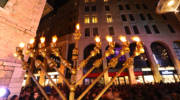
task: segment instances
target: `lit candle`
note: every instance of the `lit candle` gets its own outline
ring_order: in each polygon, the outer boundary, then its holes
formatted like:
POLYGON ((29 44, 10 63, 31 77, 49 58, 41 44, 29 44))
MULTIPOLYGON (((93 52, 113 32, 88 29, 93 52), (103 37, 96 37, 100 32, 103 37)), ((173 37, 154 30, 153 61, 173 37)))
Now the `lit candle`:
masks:
POLYGON ((45 37, 41 37, 40 40, 41 43, 44 43, 45 41, 45 37))
POLYGON ((34 44, 35 40, 33 37, 32 39, 30 39, 29 43, 32 44, 34 44))
POLYGON ((76 30, 79 31, 80 27, 80 25, 78 24, 76 24, 76 30))
POLYGON ((22 41, 19 45, 20 48, 24 48, 25 45, 22 41))
POLYGON ((119 38, 121 42, 127 42, 127 40, 125 36, 120 36, 119 38))
POLYGON ((106 40, 110 43, 113 41, 112 38, 112 36, 106 36, 106 40))
POLYGON ((135 36, 131 38, 133 39, 132 40, 136 42, 140 42, 140 38, 136 36, 135 36))
POLYGON ((100 38, 101 37, 97 36, 96 35, 95 40, 98 44, 100 42, 100 38))
POLYGON ((52 37, 52 42, 55 43, 56 43, 57 40, 57 36, 56 35, 52 37))

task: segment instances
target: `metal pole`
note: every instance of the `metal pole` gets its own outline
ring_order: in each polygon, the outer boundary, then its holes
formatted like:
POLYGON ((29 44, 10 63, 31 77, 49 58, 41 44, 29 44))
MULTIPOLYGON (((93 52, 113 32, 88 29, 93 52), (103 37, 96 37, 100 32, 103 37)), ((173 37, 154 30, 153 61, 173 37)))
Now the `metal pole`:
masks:
POLYGON ((49 100, 49 98, 44 90, 41 86, 37 81, 33 74, 31 73, 30 69, 27 68, 27 70, 30 76, 31 76, 33 80, 36 84, 40 90, 42 94, 45 98, 47 100, 49 100))
POLYGON ((84 76, 80 78, 80 81, 79 79, 75 85, 75 87, 80 84, 80 82, 84 80, 88 75, 90 73, 96 68, 94 66, 89 70, 88 71, 85 75, 82 75, 84 76))
POLYGON ((70 83, 68 81, 60 71, 55 67, 53 68, 58 72, 60 77, 63 78, 63 79, 69 88, 71 87, 70 83))
POLYGON ((53 85, 55 89, 62 98, 64 100, 66 100, 65 96, 64 96, 60 90, 58 88, 54 82, 50 77, 42 66, 41 65, 41 70, 44 71, 44 72, 46 76, 50 81, 53 85))
POLYGON ((111 67, 108 66, 98 77, 94 80, 92 84, 88 86, 86 90, 77 98, 77 100, 81 100, 90 89, 97 83, 104 74, 107 70, 108 72, 108 69, 111 67))

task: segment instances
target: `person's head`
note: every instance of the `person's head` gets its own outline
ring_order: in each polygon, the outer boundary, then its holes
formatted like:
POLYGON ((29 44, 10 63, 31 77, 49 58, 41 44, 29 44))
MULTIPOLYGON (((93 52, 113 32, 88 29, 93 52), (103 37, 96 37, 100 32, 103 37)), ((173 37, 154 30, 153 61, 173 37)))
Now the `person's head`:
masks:
POLYGON ((19 99, 17 95, 13 95, 10 99, 11 100, 18 100, 19 99))
POLYGON ((39 97, 39 93, 38 92, 34 92, 33 98, 34 97, 36 99, 39 97))

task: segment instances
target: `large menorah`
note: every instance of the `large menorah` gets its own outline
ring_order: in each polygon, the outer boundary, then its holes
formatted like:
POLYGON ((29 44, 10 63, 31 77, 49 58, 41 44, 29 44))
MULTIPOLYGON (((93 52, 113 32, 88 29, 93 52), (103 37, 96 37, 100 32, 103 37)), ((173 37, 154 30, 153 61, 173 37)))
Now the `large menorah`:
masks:
MULTIPOLYGON (((49 80, 52 84, 52 85, 63 100, 67 100, 67 99, 52 79, 48 74, 45 68, 49 67, 50 68, 55 69, 68 87, 70 89, 69 100, 74 100, 75 98, 76 87, 81 84, 82 81, 95 69, 100 67, 103 61, 103 59, 113 54, 114 54, 115 43, 113 40, 111 36, 107 36, 106 39, 109 43, 109 47, 108 48, 105 52, 102 57, 98 59, 94 62, 92 67, 88 70, 88 72, 83 75, 78 81, 73 80, 69 81, 65 77, 63 73, 58 70, 58 65, 54 59, 51 59, 50 55, 54 55, 60 59, 60 64, 61 64, 70 70, 72 77, 76 75, 78 70, 84 68, 90 59, 100 53, 101 47, 101 41, 99 36, 96 36, 95 39, 96 45, 92 51, 91 51, 89 56, 78 64, 78 42, 81 36, 79 23, 78 25, 77 23, 75 32, 73 35, 76 42, 75 48, 73 50, 72 55, 73 65, 70 63, 60 55, 61 50, 57 47, 56 43, 57 41, 57 37, 53 35, 52 41, 50 44, 50 46, 46 46, 45 43, 45 37, 41 37, 40 39, 40 43, 38 44, 38 48, 35 48, 35 40, 31 39, 29 44, 27 44, 27 49, 26 54, 28 55, 24 55, 23 52, 24 44, 20 42, 20 46, 16 48, 16 56, 21 59, 23 68, 28 71, 28 73, 34 81, 40 90, 42 94, 45 98, 46 100, 50 100, 43 88, 36 79, 31 70, 32 66, 36 66, 34 67, 39 68, 45 73, 45 75, 49 80), (25 61, 24 56, 28 56, 31 60, 29 61, 25 61), (40 55, 43 59, 38 59, 40 55)), ((118 59, 122 56, 129 53, 130 51, 129 46, 129 42, 126 38, 125 36, 120 36, 119 38, 122 43, 122 49, 121 49, 119 54, 111 59, 107 65, 107 66, 101 73, 81 94, 78 98, 75 99, 80 100, 93 88, 93 87, 103 76, 110 68, 115 68, 119 60, 118 59)), ((133 54, 133 55, 126 59, 127 60, 123 63, 122 67, 116 74, 105 86, 95 99, 96 100, 98 100, 113 83, 120 74, 127 68, 133 64, 135 55, 136 56, 138 56, 142 53, 144 53, 142 42, 141 42, 139 37, 135 36, 136 37, 132 37, 132 40, 136 42, 136 48, 133 54)))

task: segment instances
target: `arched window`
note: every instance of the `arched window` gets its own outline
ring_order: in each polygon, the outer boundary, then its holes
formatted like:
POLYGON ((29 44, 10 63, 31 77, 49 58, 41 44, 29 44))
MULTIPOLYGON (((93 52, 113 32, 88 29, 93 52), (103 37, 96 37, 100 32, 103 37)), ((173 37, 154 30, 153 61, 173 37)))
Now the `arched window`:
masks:
POLYGON ((174 42, 173 45, 173 47, 179 60, 180 60, 180 42, 174 42))
MULTIPOLYGON (((134 60, 134 68, 136 69, 141 68, 145 68, 150 66, 149 61, 148 63, 148 59, 146 53, 147 52, 144 53, 140 55, 135 57, 134 60)), ((129 52, 130 56, 132 56, 134 52, 136 47, 136 43, 131 43, 130 46, 130 54, 129 52)), ((145 49, 145 51, 146 51, 146 50, 145 49)))
POLYGON ((155 42, 151 44, 151 48, 153 53, 153 57, 155 58, 156 63, 160 65, 160 67, 174 66, 173 65, 173 64, 170 58, 170 55, 168 49, 160 43, 156 42, 155 42))
MULTIPOLYGON (((98 54, 90 59, 86 65, 85 66, 83 70, 83 73, 85 73, 91 68, 92 68, 94 62, 98 59, 102 57, 101 51, 100 54, 98 54)), ((84 59, 85 59, 89 56, 91 51, 94 49, 95 45, 96 44, 91 44, 87 46, 84 50, 84 59)), ((103 68, 102 64, 100 67, 101 68, 96 68, 95 71, 94 69, 92 73, 95 73, 102 72, 103 68)))
MULTIPOLYGON (((119 69, 122 68, 122 64, 126 61, 125 55, 124 55, 120 57, 119 60, 119 61, 115 68, 108 70, 111 72, 115 72, 119 69)), ((108 64, 110 60, 114 57, 118 55, 119 55, 120 51, 122 48, 120 45, 116 44, 115 43, 115 48, 114 49, 115 53, 114 54, 107 57, 106 60, 107 58, 107 62, 108 64)), ((109 46, 107 46, 106 49, 107 50, 109 46)))

